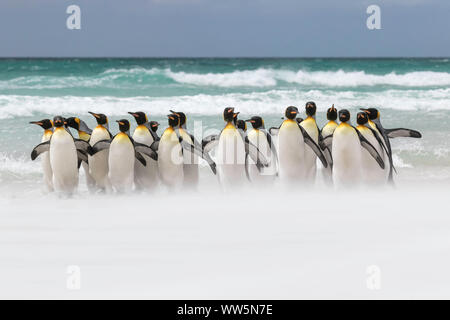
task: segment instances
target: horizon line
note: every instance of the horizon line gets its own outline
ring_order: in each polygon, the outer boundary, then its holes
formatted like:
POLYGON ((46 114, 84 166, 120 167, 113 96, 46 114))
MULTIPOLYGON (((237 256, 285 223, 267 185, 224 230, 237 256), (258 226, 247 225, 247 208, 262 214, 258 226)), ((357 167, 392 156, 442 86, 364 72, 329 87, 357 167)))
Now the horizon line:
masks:
POLYGON ((15 59, 450 59, 450 56, 222 56, 224 57, 218 56, 0 56, 0 60, 15 59))

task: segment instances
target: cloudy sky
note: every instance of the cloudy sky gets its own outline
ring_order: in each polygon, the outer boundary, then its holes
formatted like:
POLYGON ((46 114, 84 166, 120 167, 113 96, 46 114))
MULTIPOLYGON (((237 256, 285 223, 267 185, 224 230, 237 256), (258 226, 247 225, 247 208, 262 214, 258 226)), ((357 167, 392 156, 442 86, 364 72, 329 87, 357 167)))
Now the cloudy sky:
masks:
POLYGON ((271 57, 285 56, 289 57, 396 56, 450 56, 450 1, 446 0, 317 0, 311 1, 289 0, 73 0, 0 0, 0 57, 28 57, 32 56, 71 57, 135 56, 140 57, 226 57, 230 56, 271 57), (81 7, 81 30, 68 30, 66 26, 66 9, 71 3, 81 7), (369 30, 366 26, 367 15, 366 10, 371 3, 381 7, 381 30, 369 30))

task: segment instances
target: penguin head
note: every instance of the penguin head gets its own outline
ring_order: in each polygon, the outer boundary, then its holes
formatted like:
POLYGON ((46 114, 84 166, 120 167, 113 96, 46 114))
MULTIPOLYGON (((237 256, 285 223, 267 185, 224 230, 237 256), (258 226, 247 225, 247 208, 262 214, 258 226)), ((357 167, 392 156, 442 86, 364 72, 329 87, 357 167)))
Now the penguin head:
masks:
POLYGON ((347 109, 343 109, 339 111, 339 120, 344 123, 350 120, 350 113, 347 109))
POLYGON ((160 124, 156 121, 150 121, 150 127, 153 132, 157 132, 159 125, 160 124))
POLYGON ((252 123, 251 124, 254 129, 256 129, 264 128, 264 123, 263 119, 259 116, 253 116, 253 117, 245 121, 252 123))
POLYGON ((92 112, 89 111, 89 113, 95 117, 98 125, 106 125, 108 124, 108 120, 107 116, 103 114, 99 114, 92 112))
POLYGON ((149 121, 148 120, 147 115, 143 112, 137 111, 139 112, 127 112, 135 118, 136 122, 138 125, 142 125, 149 121))
POLYGON ((53 124, 51 120, 49 119, 42 119, 44 120, 36 121, 31 121, 30 124, 34 124, 38 125, 44 129, 44 130, 48 130, 52 128, 53 126, 53 124))
POLYGON ((380 112, 375 108, 368 108, 366 109, 363 108, 359 109, 367 113, 370 120, 373 120, 371 121, 378 119, 380 116, 380 112))
POLYGON ((244 131, 244 133, 247 129, 247 126, 245 121, 243 120, 238 120, 237 119, 236 124, 237 129, 240 129, 244 131))
POLYGON ((182 127, 185 126, 187 118, 185 114, 186 113, 181 112, 177 112, 172 110, 168 110, 172 113, 178 115, 178 116, 180 119, 180 124, 178 124, 182 127))
POLYGON ((365 112, 359 112, 357 115, 357 121, 358 125, 363 125, 367 124, 367 123, 369 119, 368 114, 365 112))
POLYGON ((288 108, 287 106, 285 113, 285 117, 291 120, 295 119, 298 113, 298 108, 294 106, 289 106, 288 108))
POLYGON ((316 113, 316 104, 312 101, 308 102, 307 102, 305 106, 305 109, 307 116, 312 117, 314 117, 316 113))
POLYGON ((80 130, 80 119, 76 117, 68 117, 70 118, 66 118, 66 120, 67 126, 77 130, 80 130))
POLYGON ((228 107, 224 109, 223 116, 225 122, 233 122, 237 115, 237 113, 235 117, 234 108, 232 107, 228 107))
POLYGON ((54 128, 55 126, 57 128, 62 127, 66 125, 66 123, 65 119, 61 116, 55 116, 53 120, 54 128))
POLYGON ((168 125, 173 128, 174 127, 178 127, 180 122, 180 119, 178 115, 174 113, 167 115, 168 119, 168 125))
POLYGON ((126 133, 128 132, 130 128, 130 124, 128 120, 126 119, 115 120, 119 125, 119 130, 124 133, 126 133))
POLYGON ((327 110, 327 119, 330 121, 335 121, 337 118, 337 110, 334 106, 334 104, 333 103, 332 107, 327 110))

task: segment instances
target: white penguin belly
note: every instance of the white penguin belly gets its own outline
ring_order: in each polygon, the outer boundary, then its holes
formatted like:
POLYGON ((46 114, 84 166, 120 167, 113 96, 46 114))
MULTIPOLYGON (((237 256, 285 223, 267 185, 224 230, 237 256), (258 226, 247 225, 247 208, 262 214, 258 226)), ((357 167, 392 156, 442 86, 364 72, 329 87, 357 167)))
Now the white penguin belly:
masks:
POLYGON ((361 161, 361 145, 358 136, 353 127, 348 125, 341 127, 341 126, 336 129, 333 135, 333 146, 332 150, 333 164, 333 181, 336 186, 356 186, 360 183, 362 178, 361 161))
MULTIPOLYGON (((317 160, 317 156, 311 148, 305 145, 305 157, 304 161, 305 165, 305 170, 306 178, 311 181, 315 179, 317 168, 316 164, 317 160)), ((307 118, 300 124, 305 130, 315 143, 318 144, 319 133, 316 122, 313 118, 307 118)))
MULTIPOLYGON (((159 183, 158 170, 158 165, 156 161, 145 155, 143 156, 147 163, 145 166, 137 160, 135 160, 135 179, 136 187, 140 189, 152 190, 156 188, 159 183)), ((154 141, 152 136, 146 127, 142 125, 137 127, 133 135, 133 139, 137 142, 150 146, 154 141)))
POLYGON ((249 157, 248 161, 249 163, 249 174, 251 181, 259 183, 270 183, 274 181, 276 173, 276 161, 268 142, 267 137, 263 131, 259 130, 252 129, 248 134, 248 138, 250 142, 256 146, 261 153, 262 153, 269 163, 269 166, 262 169, 261 172, 257 169, 255 162, 249 157))
POLYGON ((180 143, 176 134, 175 131, 169 128, 163 134, 159 143, 158 156, 158 167, 161 179, 164 184, 172 188, 177 188, 181 186, 183 182, 184 178, 183 165, 183 157, 180 143))
POLYGON ((279 159, 280 179, 287 181, 295 181, 299 182, 305 178, 305 167, 304 162, 305 146, 302 134, 296 122, 291 120, 285 120, 280 128, 278 135, 279 159))
POLYGON ((72 136, 63 128, 57 128, 53 134, 51 139, 49 151, 51 168, 53 172, 53 184, 56 191, 71 193, 75 191, 78 185, 78 161, 76 149, 72 136))
MULTIPOLYGON (((89 166, 90 173, 96 182, 97 186, 101 188, 109 188, 108 171, 108 166, 109 150, 101 150, 93 156, 88 156, 89 166)), ((90 145, 92 146, 99 141, 107 139, 108 141, 110 138, 109 134, 106 129, 100 126, 98 126, 93 130, 90 141, 90 145)))
POLYGON ((123 133, 119 133, 111 143, 109 153, 109 179, 112 186, 116 191, 123 192, 131 191, 133 185, 134 175, 135 154, 134 147, 127 135, 123 133))
POLYGON ((220 181, 223 187, 236 187, 240 186, 246 181, 245 164, 245 147, 243 139, 237 129, 233 126, 229 124, 222 132, 219 139, 219 143, 217 149, 217 166, 218 168, 220 181))

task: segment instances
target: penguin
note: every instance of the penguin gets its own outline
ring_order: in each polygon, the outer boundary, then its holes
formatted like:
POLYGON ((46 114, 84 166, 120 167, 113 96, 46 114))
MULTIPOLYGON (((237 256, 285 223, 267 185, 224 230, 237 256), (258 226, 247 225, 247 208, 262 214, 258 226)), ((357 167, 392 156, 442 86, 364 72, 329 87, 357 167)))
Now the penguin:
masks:
POLYGON ((224 109, 223 118, 226 123, 224 128, 219 135, 212 135, 205 138, 202 142, 203 151, 207 153, 214 147, 217 149, 216 156, 219 180, 222 187, 226 190, 232 188, 240 187, 247 179, 247 163, 248 155, 255 162, 258 169, 268 165, 268 162, 264 155, 259 151, 257 147, 250 142, 246 134, 242 130, 238 130, 236 126, 238 113, 235 113, 233 107, 228 107, 224 109))
POLYGON ((384 169, 384 162, 380 155, 372 144, 354 127, 350 123, 350 112, 345 109, 339 110, 339 119, 341 122, 338 127, 334 130, 333 134, 323 138, 323 143, 328 147, 332 146, 333 170, 332 176, 335 187, 356 187, 361 183, 363 178, 362 155, 362 151, 361 147, 365 148, 377 162, 380 168, 384 169))
POLYGON ((328 148, 322 144, 322 142, 323 138, 333 134, 335 129, 338 127, 338 123, 336 122, 338 114, 336 109, 333 104, 331 108, 327 109, 327 112, 326 116, 328 121, 321 130, 320 132, 320 136, 321 140, 319 145, 320 145, 328 164, 328 170, 331 174, 332 167, 332 163, 333 164, 331 155, 332 151, 332 146, 328 148))
POLYGON ((132 190, 134 182, 134 175, 135 157, 142 165, 146 166, 147 163, 143 156, 143 153, 157 162, 158 157, 157 153, 148 146, 134 141, 132 137, 129 136, 130 124, 127 119, 116 120, 119 126, 119 133, 114 136, 111 140, 107 139, 98 142, 92 146, 90 152, 92 156, 104 150, 109 149, 108 162, 109 172, 108 177, 112 187, 116 192, 129 192, 132 190))
POLYGON ((168 115, 168 126, 159 140, 152 144, 152 148, 158 151, 159 156, 158 165, 161 181, 168 187, 172 189, 177 189, 185 185, 184 181, 185 177, 185 170, 184 165, 185 163, 184 152, 188 152, 188 154, 202 157, 208 164, 213 173, 216 174, 216 165, 209 155, 204 153, 201 146, 194 138, 184 139, 182 135, 189 133, 185 132, 179 133, 181 120, 179 113, 173 113, 168 115))
POLYGON ((359 110, 366 112, 369 118, 368 125, 374 130, 382 137, 384 145, 386 152, 386 157, 389 161, 389 167, 386 168, 387 172, 387 178, 389 183, 393 185, 393 172, 395 171, 395 167, 393 165, 392 152, 391 145, 389 140, 390 138, 403 137, 421 138, 422 137, 421 133, 415 130, 408 129, 402 128, 390 129, 386 129, 381 125, 380 116, 380 112, 375 108, 362 108, 359 110))
POLYGON ((304 182, 308 176, 308 171, 305 165, 305 152, 306 146, 310 149, 314 151, 315 155, 320 159, 324 167, 327 167, 327 163, 324 156, 316 142, 312 139, 304 128, 300 125, 296 119, 298 113, 298 108, 294 106, 288 106, 285 111, 285 119, 277 130, 278 138, 279 177, 285 182, 294 183, 300 183, 304 182))
MULTIPOLYGON (((158 166, 157 162, 151 159, 147 156, 143 155, 146 162, 146 167, 136 159, 135 164, 135 184, 137 189, 150 191, 155 189, 159 185, 158 166)), ((145 113, 140 111, 138 112, 127 112, 134 117, 137 125, 132 137, 137 142, 143 144, 149 147, 153 144, 153 142, 158 140, 159 138, 151 126, 145 113)))
POLYGON ((326 115, 328 122, 324 125, 320 131, 319 140, 319 145, 324 155, 327 162, 328 166, 327 168, 323 168, 320 171, 324 182, 328 185, 332 185, 332 169, 333 165, 332 152, 332 146, 326 147, 323 143, 323 137, 325 137, 333 134, 334 130, 337 128, 338 124, 336 121, 338 116, 337 111, 333 103, 332 107, 328 108, 326 115))
MULTIPOLYGON (((184 177, 183 184, 187 187, 196 189, 198 185, 199 177, 198 156, 194 153, 184 150, 183 155, 183 163, 184 177)), ((193 135, 186 130, 186 122, 187 118, 185 114, 186 113, 169 110, 174 114, 178 116, 180 121, 178 126, 176 128, 176 132, 179 137, 181 136, 184 141, 188 143, 196 146, 201 149, 201 146, 198 142, 193 135)))
POLYGON ((37 145, 33 150, 31 154, 31 159, 34 160, 41 154, 47 151, 49 151, 50 163, 53 173, 53 184, 55 191, 70 194, 74 193, 76 191, 78 184, 78 170, 80 161, 79 157, 83 158, 87 161, 86 153, 89 147, 88 143, 79 139, 74 139, 65 127, 65 119, 59 115, 53 118, 54 131, 49 140, 37 145))
MULTIPOLYGON (((70 117, 66 119, 66 126, 77 130, 79 139, 83 140, 89 143, 92 131, 85 122, 77 117, 70 117)), ((89 164, 85 162, 82 162, 82 166, 85 173, 86 181, 87 186, 89 191, 92 191, 95 187, 95 179, 91 175, 89 171, 89 164)))
MULTIPOLYGON (((362 170, 363 180, 365 184, 374 186, 377 185, 381 185, 386 182, 386 178, 384 170, 380 168, 380 167, 367 150, 362 150, 362 170)), ((374 146, 381 158, 384 151, 384 145, 380 137, 376 131, 368 126, 368 114, 364 112, 359 112, 357 115, 357 124, 356 128, 370 143, 374 146)))
POLYGON ((170 189, 177 189, 182 187, 184 179, 184 170, 183 166, 184 162, 181 143, 175 129, 179 126, 180 120, 179 116, 176 114, 171 114, 166 117, 168 117, 168 126, 164 131, 158 143, 158 167, 161 181, 170 189))
MULTIPOLYGON (((268 162, 268 167, 260 171, 254 163, 250 164, 249 173, 249 179, 252 181, 258 182, 258 184, 265 183, 270 183, 274 181, 277 173, 277 153, 270 134, 265 129, 264 120, 259 116, 254 116, 244 121, 251 124, 252 128, 247 134, 249 141, 258 148, 259 151, 264 155, 268 162)), ((246 125, 243 130, 246 131, 246 125)))
MULTIPOLYGON (((49 152, 44 152, 41 156, 41 163, 44 176, 43 180, 47 191, 52 192, 54 191, 53 182, 53 174, 50 162, 49 152)), ((40 126, 44 131, 41 141, 41 143, 49 141, 53 133, 53 122, 49 119, 45 119, 38 121, 31 121, 30 124, 35 124, 40 126)))
MULTIPOLYGON (((96 183, 96 187, 107 192, 111 191, 111 185, 109 181, 108 174, 109 169, 108 168, 108 149, 102 151, 97 153, 93 156, 89 156, 89 168, 91 176, 93 177, 96 183)), ((105 140, 109 140, 113 137, 109 131, 109 127, 108 120, 107 116, 103 114, 99 114, 89 111, 90 114, 94 116, 97 122, 97 126, 93 129, 89 143, 92 147, 93 146, 100 141, 105 140)))
MULTIPOLYGON (((312 101, 307 102, 305 106, 306 118, 300 122, 300 126, 303 127, 308 134, 316 144, 319 144, 319 140, 321 140, 320 131, 317 125, 315 118, 317 109, 316 104, 312 101)), ((311 182, 315 180, 317 169, 316 165, 317 157, 313 150, 309 148, 305 148, 304 162, 304 166, 306 171, 306 179, 311 182)))

